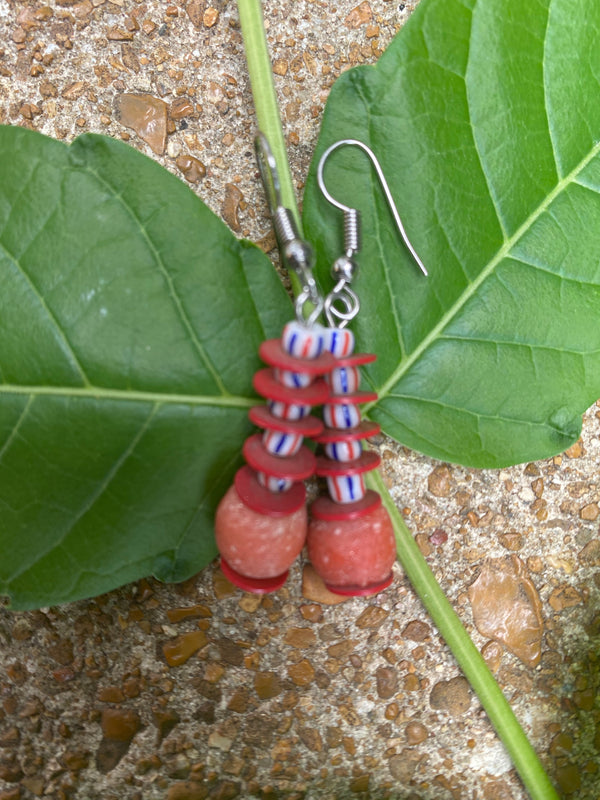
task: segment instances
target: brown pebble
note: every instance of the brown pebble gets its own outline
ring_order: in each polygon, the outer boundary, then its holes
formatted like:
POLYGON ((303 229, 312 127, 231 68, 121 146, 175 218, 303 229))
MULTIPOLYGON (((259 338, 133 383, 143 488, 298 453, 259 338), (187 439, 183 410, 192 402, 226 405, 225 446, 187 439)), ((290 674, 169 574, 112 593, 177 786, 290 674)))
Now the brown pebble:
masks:
POLYGON ((257 672, 254 679, 254 687, 256 692, 261 700, 265 700, 273 698, 280 694, 283 689, 281 682, 277 674, 273 672, 268 671, 266 672, 257 672))
POLYGON ((224 220, 234 232, 238 232, 242 229, 238 217, 239 209, 244 196, 239 187, 232 183, 225 184, 225 197, 221 209, 221 213, 224 220))
POLYGON ((505 781, 501 780, 486 781, 483 790, 483 796, 485 800, 513 800, 513 793, 507 785, 505 781))
POLYGON ((351 29, 356 29, 371 22, 373 13, 370 5, 366 0, 361 3, 350 11, 345 20, 345 26, 351 29))
POLYGON ((308 686, 314 679, 315 675, 315 671, 312 665, 308 660, 305 659, 288 667, 288 674, 293 683, 298 686, 308 686))
POLYGON ((476 580, 469 588, 468 595, 472 606, 474 622, 480 633, 501 643, 526 664, 532 668, 540 662, 543 625, 540 600, 536 589, 528 574, 525 565, 516 555, 503 558, 491 559, 485 564, 476 580))
POLYGON ((567 584, 556 587, 551 593, 548 599, 548 602, 552 609, 556 611, 561 611, 567 608, 573 607, 583 602, 583 599, 581 595, 574 587, 567 584))
POLYGON ((370 779, 370 775, 366 774, 353 779, 350 784, 349 788, 352 793, 361 793, 368 792, 369 788, 370 779))
POLYGON ((471 702, 471 695, 468 682, 463 676, 458 676, 447 681, 441 681, 435 684, 430 694, 429 701, 432 708, 445 711, 454 717, 465 713, 469 709, 471 702))
POLYGON ((412 620, 407 624, 402 632, 402 636, 406 639, 418 642, 424 641, 431 636, 431 629, 428 624, 420 620, 412 620))
POLYGON ((573 737, 563 732, 560 732, 554 736, 550 744, 549 751, 552 756, 559 756, 571 752, 573 745, 573 737))
POLYGON ((207 605, 195 605, 194 606, 170 609, 167 609, 166 613, 169 622, 174 623, 179 622, 187 618, 208 618, 212 617, 212 611, 207 605))
POLYGON ((306 649, 316 644, 317 640, 314 631, 310 628, 300 628, 296 627, 288 630, 285 635, 284 642, 293 647, 300 649, 306 649))
POLYGON ((213 589, 217 600, 221 600, 235 594, 237 591, 236 587, 230 582, 227 579, 219 567, 213 573, 213 589))
POLYGON ((333 749, 339 746, 342 742, 342 733, 339 727, 328 726, 325 733, 327 744, 329 749, 333 749))
POLYGON ((132 41, 134 36, 133 32, 128 30, 124 28, 117 27, 113 27, 108 31, 107 35, 108 41, 132 41))
POLYGON ((580 509, 579 514, 580 518, 586 521, 595 521, 598 517, 600 513, 600 508, 597 503, 593 502, 584 506, 580 509))
POLYGON ((356 626, 361 629, 376 628, 380 626, 389 614, 389 611, 379 606, 373 605, 369 605, 360 615, 355 622, 356 626))
POLYGON ((412 721, 407 724, 405 731, 407 742, 411 745, 416 745, 421 743, 427 739, 428 735, 428 730, 421 722, 412 721))
POLYGON ((190 155, 182 155, 177 158, 175 162, 177 166, 181 171, 188 182, 193 183, 197 183, 206 176, 206 167, 200 160, 190 155))
POLYGON ((273 73, 279 76, 286 76, 288 69, 288 63, 286 59, 280 58, 273 61, 272 67, 273 73))
POLYGON ((154 709, 153 714, 155 724, 158 729, 158 744, 160 744, 180 721, 180 716, 176 711, 169 709, 154 709))
POLYGON ((66 750, 60 757, 60 761, 69 771, 76 772, 83 770, 88 764, 89 760, 89 751, 71 750, 66 750))
POLYGON ((499 642, 493 641, 489 641, 482 648, 481 653, 491 672, 495 674, 498 670, 500 666, 503 654, 503 649, 499 642))
POLYGON ((117 97, 116 104, 121 123, 125 126, 135 131, 142 140, 146 142, 157 156, 163 154, 166 148, 167 126, 167 104, 163 101, 148 94, 123 94, 117 97))
POLYGON ((227 709, 236 713, 245 713, 249 706, 249 691, 244 687, 240 687, 233 694, 227 706, 227 709))
POLYGON ((581 770, 576 764, 566 764, 557 768, 556 773, 556 778, 560 789, 566 794, 571 794, 577 791, 581 788, 581 770))
POLYGON ((585 452, 581 438, 571 446, 571 447, 564 451, 564 454, 570 459, 577 459, 583 456, 585 452))
POLYGON ((387 705, 384 714, 385 718, 389 720, 394 720, 399 716, 400 710, 398 703, 394 702, 387 705))
POLYGON ((255 613, 260 606, 263 599, 261 595, 257 594, 250 594, 248 593, 243 595, 238 602, 238 606, 247 613, 255 613))
POLYGON ((406 691, 418 691, 420 688, 420 683, 418 677, 412 673, 405 676, 403 681, 404 687, 406 691))
POLYGON ((172 102, 169 108, 169 116, 171 119, 178 120, 191 115, 196 111, 194 105, 187 97, 180 97, 172 102))
POLYGON ((578 559, 581 564, 585 566, 593 566, 595 567, 600 566, 600 538, 595 537, 586 544, 578 554, 578 559))
POLYGON ((117 709, 109 708, 102 711, 101 721, 101 725, 104 736, 107 738, 119 741, 130 741, 135 736, 141 725, 140 717, 136 711, 131 709, 117 709))
POLYGON ((323 615, 323 609, 319 604, 315 603, 311 603, 309 604, 304 604, 300 606, 300 612, 303 618, 310 622, 314 623, 318 622, 322 619, 323 615))
POLYGON ((208 7, 203 15, 203 23, 205 27, 210 28, 214 26, 217 22, 219 18, 219 12, 216 8, 212 7, 208 7))
POLYGON ((327 652, 331 658, 338 659, 343 659, 349 656, 358 644, 357 640, 345 640, 331 645, 327 648, 327 652))
POLYGON ((306 747, 313 752, 321 752, 323 748, 323 744, 321 736, 318 730, 314 728, 310 728, 303 726, 301 726, 296 729, 299 737, 306 747))
POLYGON ((435 467, 428 477, 428 489, 434 496, 441 497, 446 497, 450 495, 452 484, 452 477, 449 468, 445 465, 440 465, 435 467))
POLYGON ((398 678, 396 670, 392 667, 379 667, 376 672, 376 684, 378 696, 382 699, 388 699, 394 696, 398 689, 398 678))
POLYGON ((16 661, 9 664, 6 669, 6 673, 9 680, 16 685, 23 685, 27 680, 29 676, 29 673, 26 666, 20 662, 16 661))
POLYGON ((389 760, 388 764, 390 772, 395 779, 404 784, 408 784, 413 777, 419 762, 422 757, 418 751, 405 748, 400 754, 392 756, 389 760))
POLYGON ((205 800, 208 795, 208 789, 204 783, 193 781, 181 781, 171 785, 166 796, 168 800, 205 800))
POLYGON ((205 633, 200 630, 185 633, 163 644, 163 654, 168 665, 172 667, 181 665, 187 661, 193 654, 206 645, 208 641, 205 633))
POLYGON ((325 605, 336 605, 346 602, 349 598, 331 592, 326 588, 322 579, 310 564, 306 564, 303 569, 302 580, 302 594, 305 599, 325 605))
POLYGON ((508 550, 515 551, 522 549, 524 541, 523 536, 516 532, 513 531, 508 533, 500 535, 499 538, 500 543, 508 550))
POLYGON ((108 686, 98 690, 97 697, 99 701, 110 703, 120 703, 125 700, 125 696, 123 692, 119 687, 113 686, 108 686))
POLYGON ((415 541, 422 555, 427 556, 431 555, 433 553, 433 549, 429 541, 429 537, 424 533, 418 533, 415 537, 415 541))
POLYGON ((242 666, 244 659, 244 651, 242 647, 231 639, 225 637, 218 640, 217 644, 219 649, 221 661, 232 666, 242 666))
POLYGON ((11 747, 17 744, 20 740, 21 735, 19 729, 13 726, 4 730, 0 732, 0 747, 11 747))
POLYGON ((596 694, 594 690, 589 688, 583 690, 574 692, 573 699, 576 706, 580 709, 586 711, 591 711, 594 707, 596 698, 596 694))
POLYGON ((188 16, 195 28, 201 28, 203 24, 203 18, 206 7, 206 0, 191 0, 185 7, 188 16))

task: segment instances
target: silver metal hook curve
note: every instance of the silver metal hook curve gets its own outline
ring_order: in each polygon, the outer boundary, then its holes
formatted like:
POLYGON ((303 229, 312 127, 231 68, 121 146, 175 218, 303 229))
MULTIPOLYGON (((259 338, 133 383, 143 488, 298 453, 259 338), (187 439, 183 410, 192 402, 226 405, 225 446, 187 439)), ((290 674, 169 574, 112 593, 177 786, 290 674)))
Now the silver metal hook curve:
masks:
POLYGON ((323 174, 327 158, 337 149, 343 146, 356 146, 365 152, 369 158, 375 170, 389 207, 399 232, 407 248, 424 275, 428 275, 427 270, 410 241, 407 235, 396 206, 387 181, 377 158, 371 149, 362 141, 355 139, 340 139, 326 149, 320 158, 317 171, 317 181, 321 191, 330 204, 339 209, 346 215, 356 215, 356 210, 336 200, 326 188, 323 174))
POLYGON ((280 180, 276 160, 265 135, 259 131, 254 142, 257 161, 264 186, 282 261, 287 268, 293 270, 299 278, 302 288, 295 301, 296 320, 310 327, 315 324, 324 307, 324 300, 320 294, 312 272, 314 261, 314 253, 309 244, 301 239, 291 211, 283 205, 280 180))

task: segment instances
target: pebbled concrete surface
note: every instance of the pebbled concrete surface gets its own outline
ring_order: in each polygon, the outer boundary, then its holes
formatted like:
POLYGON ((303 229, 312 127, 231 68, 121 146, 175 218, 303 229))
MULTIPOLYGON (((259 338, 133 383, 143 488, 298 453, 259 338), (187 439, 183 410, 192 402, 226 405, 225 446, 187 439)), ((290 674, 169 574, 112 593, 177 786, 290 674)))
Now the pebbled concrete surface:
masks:
MULTIPOLYGON (((0 800, 47 798, 143 800, 213 798, 361 798, 525 800, 525 793, 487 719, 399 568, 394 586, 380 596, 333 605, 303 596, 300 564, 283 590, 263 600, 234 591, 214 566, 180 587, 142 581, 94 600, 27 613, 0 612, 0 800)), ((498 680, 563 796, 589 800, 599 797, 600 712, 598 694, 600 560, 598 463, 600 407, 587 412, 582 440, 562 457, 500 471, 479 471, 439 464, 381 438, 385 478, 432 569, 498 680), (491 590, 475 593, 483 577, 507 580, 525 603, 523 614, 533 633, 524 645, 518 629, 504 637, 483 621, 491 590)), ((271 248, 273 241, 252 155, 254 120, 235 2, 102 0, 0 0, 0 123, 26 125, 66 141, 87 130, 125 139, 184 179, 238 233, 271 248), (122 101, 125 94, 144 95, 154 122, 152 133, 122 101)), ((294 179, 300 194, 326 97, 334 78, 351 64, 374 62, 416 3, 288 0, 263 5, 294 179)))

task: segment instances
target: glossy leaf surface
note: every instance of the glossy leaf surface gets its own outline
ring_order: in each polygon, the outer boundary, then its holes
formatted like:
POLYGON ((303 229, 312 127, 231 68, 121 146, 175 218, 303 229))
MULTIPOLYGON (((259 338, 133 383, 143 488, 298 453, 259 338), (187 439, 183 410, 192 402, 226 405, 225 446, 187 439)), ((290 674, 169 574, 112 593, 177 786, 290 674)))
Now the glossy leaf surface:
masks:
MULTIPOLYGON (((358 259, 362 269, 354 285, 363 303, 355 328, 362 348, 378 353, 378 361, 369 371, 369 379, 381 397, 369 413, 391 437, 430 456, 477 467, 496 467, 542 458, 564 450, 579 437, 582 412, 600 396, 600 52, 597 42, 600 8, 594 0, 423 0, 377 65, 350 70, 336 83, 327 104, 317 156, 334 140, 352 137, 369 144, 379 158, 411 241, 430 272, 428 280, 421 276, 402 245, 369 162, 357 148, 344 147, 333 154, 325 169, 326 186, 339 201, 360 207, 363 220, 363 247, 358 259)), ((314 180, 315 160, 304 200, 305 233, 318 245, 322 283, 331 285, 327 266, 342 252, 341 215, 318 194, 314 180)))
POLYGON ((191 576, 215 556, 212 515, 240 460, 240 446, 251 427, 245 415, 252 402, 251 378, 259 363, 255 352, 264 337, 277 336, 292 310, 269 260, 256 247, 237 241, 228 229, 185 185, 154 162, 120 142, 93 135, 82 136, 69 147, 24 129, 0 127, 0 510, 0 593, 9 594, 18 609, 94 595, 148 574, 174 582, 191 576))

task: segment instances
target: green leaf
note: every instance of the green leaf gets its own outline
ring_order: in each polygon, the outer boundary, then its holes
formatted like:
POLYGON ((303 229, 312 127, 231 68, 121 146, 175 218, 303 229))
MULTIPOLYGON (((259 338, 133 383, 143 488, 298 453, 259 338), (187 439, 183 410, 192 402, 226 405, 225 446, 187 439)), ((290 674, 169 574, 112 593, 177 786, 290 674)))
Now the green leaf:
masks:
MULTIPOLYGON (((336 139, 352 137, 368 143, 379 158, 411 241, 431 274, 425 280, 404 249, 366 156, 356 148, 345 147, 333 154, 324 171, 327 187, 337 199, 360 207, 363 218, 363 248, 358 258, 362 268, 354 286, 363 306, 355 327, 362 346, 380 357, 368 374, 381 399, 369 412, 390 436, 430 456, 476 467, 496 467, 547 457, 568 447, 579 437, 582 412, 600 396, 600 88, 600 49, 597 45, 600 11, 596 0, 423 0, 377 65, 350 70, 336 83, 327 104, 317 156, 336 139)), ((322 284, 331 285, 327 266, 342 252, 341 215, 317 193, 314 161, 305 196, 304 231, 317 244, 322 284)))
POLYGON ((211 519, 239 461, 240 446, 250 427, 245 415, 252 402, 251 377, 259 363, 255 352, 263 338, 278 335, 291 310, 288 299, 267 258, 256 247, 237 241, 228 229, 185 185, 154 162, 120 142, 94 135, 81 136, 70 147, 21 128, 0 127, 0 498, 0 593, 9 594, 16 609, 52 604, 97 594, 151 573, 164 580, 177 581, 190 576, 216 556, 211 519))

